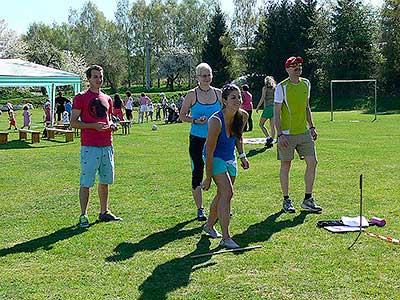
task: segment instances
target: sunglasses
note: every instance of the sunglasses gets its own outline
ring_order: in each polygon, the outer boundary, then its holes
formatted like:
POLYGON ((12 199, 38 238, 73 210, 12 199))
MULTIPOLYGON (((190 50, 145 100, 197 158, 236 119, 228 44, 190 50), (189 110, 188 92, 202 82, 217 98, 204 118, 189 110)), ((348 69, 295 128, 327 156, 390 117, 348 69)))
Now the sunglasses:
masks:
POLYGON ((293 64, 289 64, 288 67, 294 68, 298 67, 301 68, 302 67, 302 63, 291 63, 293 64))

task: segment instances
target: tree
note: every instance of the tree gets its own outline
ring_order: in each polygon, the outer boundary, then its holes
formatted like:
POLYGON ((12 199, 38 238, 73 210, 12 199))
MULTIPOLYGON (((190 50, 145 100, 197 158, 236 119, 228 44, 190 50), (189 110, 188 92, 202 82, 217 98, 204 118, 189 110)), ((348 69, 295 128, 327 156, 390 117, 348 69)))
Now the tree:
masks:
POLYGON ((16 58, 25 59, 26 57, 27 44, 18 36, 16 32, 7 28, 7 24, 4 20, 0 20, 0 58, 6 59, 9 58, 14 59, 16 58))
POLYGON ((372 24, 367 8, 361 4, 360 0, 338 0, 335 10, 332 17, 333 21, 333 31, 330 37, 330 45, 331 49, 330 62, 330 67, 329 72, 331 79, 362 79, 369 78, 374 72, 375 61, 372 53, 372 34, 370 30, 372 24))
POLYGON ((234 16, 231 27, 233 35, 237 45, 241 47, 250 47, 253 43, 255 32, 257 28, 257 21, 258 15, 256 9, 257 0, 234 0, 234 16))
POLYGON ((185 73, 190 66, 190 52, 186 49, 178 47, 176 48, 171 48, 164 51, 159 62, 159 68, 161 76, 167 76, 167 87, 169 87, 170 91, 174 91, 174 83, 177 78, 185 73))
POLYGON ((391 94, 393 94, 400 91, 400 67, 399 69, 400 61, 400 28, 399 24, 400 16, 400 8, 399 1, 393 0, 385 0, 385 1, 381 16, 382 24, 382 40, 381 42, 382 50, 385 60, 382 69, 383 77, 386 84, 386 90, 391 94))
POLYGON ((124 50, 126 66, 127 74, 128 87, 131 87, 131 83, 132 77, 131 71, 133 67, 132 62, 132 48, 134 43, 133 34, 133 30, 129 15, 130 11, 129 10, 129 0, 119 0, 117 4, 117 11, 115 12, 116 26, 117 32, 120 38, 116 40, 120 44, 120 48, 124 50))
POLYGON ((228 72, 229 68, 229 63, 226 57, 223 53, 223 48, 222 39, 226 34, 227 30, 225 18, 221 11, 219 7, 217 7, 213 16, 212 16, 208 31, 206 40, 203 47, 202 56, 202 60, 210 65, 213 70, 213 83, 217 86, 221 86, 225 83, 229 81, 230 77, 228 72))

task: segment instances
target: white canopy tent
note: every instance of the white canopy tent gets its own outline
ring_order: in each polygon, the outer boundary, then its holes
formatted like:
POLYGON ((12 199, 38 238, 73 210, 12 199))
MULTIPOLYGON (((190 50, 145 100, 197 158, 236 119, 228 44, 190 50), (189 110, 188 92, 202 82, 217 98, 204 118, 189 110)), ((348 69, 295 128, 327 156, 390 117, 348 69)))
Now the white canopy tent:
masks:
POLYGON ((78 75, 60 70, 18 59, 0 59, 0 87, 11 87, 32 86, 45 87, 51 104, 51 125, 54 125, 55 95, 57 85, 58 86, 73 85, 75 94, 79 93, 81 89, 81 79, 78 75))

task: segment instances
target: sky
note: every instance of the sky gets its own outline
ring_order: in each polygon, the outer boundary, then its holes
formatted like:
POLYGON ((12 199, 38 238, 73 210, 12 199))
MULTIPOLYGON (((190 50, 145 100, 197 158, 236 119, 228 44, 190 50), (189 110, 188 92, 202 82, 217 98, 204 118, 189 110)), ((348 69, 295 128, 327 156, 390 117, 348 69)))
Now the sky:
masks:
MULTIPOLYGON (((0 0, 0 18, 5 20, 9 29, 15 30, 18 34, 22 34, 26 32, 30 24, 36 22, 42 22, 50 25, 55 22, 60 24, 68 21, 68 16, 70 8, 80 10, 87 0, 0 0)), ((113 20, 116 7, 117 0, 96 0, 94 2, 99 9, 103 12, 107 19, 113 20)), ((229 14, 233 14, 233 0, 221 0, 222 10, 229 14)), ((375 6, 381 6, 384 0, 364 0, 365 3, 369 3, 375 6)), ((258 0, 258 4, 262 4, 262 0, 258 0)))

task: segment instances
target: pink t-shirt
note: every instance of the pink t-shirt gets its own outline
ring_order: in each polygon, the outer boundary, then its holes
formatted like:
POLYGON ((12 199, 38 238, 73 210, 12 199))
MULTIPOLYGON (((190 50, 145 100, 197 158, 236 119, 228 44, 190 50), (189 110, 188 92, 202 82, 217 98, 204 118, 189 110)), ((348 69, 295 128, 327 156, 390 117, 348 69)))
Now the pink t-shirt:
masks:
POLYGON ((242 109, 249 111, 251 111, 253 108, 252 99, 252 95, 247 91, 243 91, 242 94, 242 109))
POLYGON ((142 96, 144 97, 140 97, 140 105, 148 105, 150 99, 146 96, 142 96))
MULTIPOLYGON (((82 122, 87 123, 94 123, 103 122, 110 125, 110 116, 112 112, 112 99, 107 95, 101 92, 97 93, 88 90, 79 94, 74 97, 72 109, 76 109, 81 111, 80 117, 82 122)), ((111 130, 98 131, 94 129, 87 129, 85 128, 81 130, 81 146, 112 146, 112 135, 111 130)))

